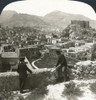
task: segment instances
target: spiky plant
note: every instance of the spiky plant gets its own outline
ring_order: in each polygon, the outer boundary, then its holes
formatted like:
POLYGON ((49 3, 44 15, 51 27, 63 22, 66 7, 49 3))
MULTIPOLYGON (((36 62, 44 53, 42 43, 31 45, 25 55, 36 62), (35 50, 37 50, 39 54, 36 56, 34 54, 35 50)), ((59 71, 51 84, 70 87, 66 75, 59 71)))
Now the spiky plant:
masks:
POLYGON ((83 91, 80 90, 79 86, 75 85, 77 84, 72 81, 67 84, 65 84, 65 87, 62 93, 62 96, 65 97, 66 96, 68 100, 77 100, 75 99, 79 96, 82 96, 83 91))

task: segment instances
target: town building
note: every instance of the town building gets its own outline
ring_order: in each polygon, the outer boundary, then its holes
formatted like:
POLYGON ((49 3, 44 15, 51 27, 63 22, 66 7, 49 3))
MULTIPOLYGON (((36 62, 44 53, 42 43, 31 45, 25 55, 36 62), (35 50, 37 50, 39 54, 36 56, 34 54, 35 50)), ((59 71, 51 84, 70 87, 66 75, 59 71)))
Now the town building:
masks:
POLYGON ((2 61, 1 65, 2 63, 1 68, 1 72, 5 72, 9 70, 9 71, 14 70, 16 70, 18 65, 19 58, 16 52, 2 52, 1 55, 1 63, 2 61))
POLYGON ((35 59, 41 56, 41 54, 38 47, 36 46, 35 46, 29 45, 31 46, 21 48, 17 48, 16 50, 16 54, 17 53, 19 57, 23 57, 21 56, 27 57, 29 61, 33 59, 35 59))

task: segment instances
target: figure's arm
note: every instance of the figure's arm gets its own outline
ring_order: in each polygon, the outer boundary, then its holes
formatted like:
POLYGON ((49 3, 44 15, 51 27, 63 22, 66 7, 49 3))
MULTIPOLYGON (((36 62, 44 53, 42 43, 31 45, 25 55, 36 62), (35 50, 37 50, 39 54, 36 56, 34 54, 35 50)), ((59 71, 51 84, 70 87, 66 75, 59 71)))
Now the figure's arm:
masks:
POLYGON ((67 62, 65 56, 61 55, 63 56, 59 56, 61 57, 59 58, 56 66, 58 69, 60 66, 64 66, 67 67, 67 62))
POLYGON ((56 65, 56 68, 59 64, 59 58, 56 65))
POLYGON ((19 73, 19 66, 18 64, 17 72, 19 73))
POLYGON ((32 74, 32 72, 26 65, 26 70, 32 74))
POLYGON ((61 65, 61 59, 62 61, 61 57, 59 57, 56 65, 57 70, 61 65))
POLYGON ((59 64, 59 61, 58 59, 56 66, 56 68, 59 64))
POLYGON ((63 60, 64 60, 62 63, 64 62, 64 66, 67 67, 67 61, 65 57, 65 55, 63 60))

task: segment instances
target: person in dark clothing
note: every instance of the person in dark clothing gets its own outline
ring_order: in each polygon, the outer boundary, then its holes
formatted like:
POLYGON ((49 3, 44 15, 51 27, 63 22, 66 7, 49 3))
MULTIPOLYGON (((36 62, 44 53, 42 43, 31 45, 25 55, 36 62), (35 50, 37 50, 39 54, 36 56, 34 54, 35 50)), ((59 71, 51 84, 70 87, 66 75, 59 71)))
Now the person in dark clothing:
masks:
POLYGON ((67 70, 67 62, 65 57, 63 53, 62 55, 60 50, 57 50, 56 53, 58 57, 58 61, 57 62, 56 67, 58 74, 58 76, 57 81, 61 82, 62 81, 67 81, 68 80, 67 77, 68 79, 67 70))
POLYGON ((17 72, 19 73, 19 77, 20 87, 20 93, 25 93, 23 91, 25 84, 27 76, 27 71, 31 73, 33 72, 26 66, 26 62, 24 62, 24 58, 25 59, 23 56, 21 59, 20 57, 20 64, 19 62, 17 72))

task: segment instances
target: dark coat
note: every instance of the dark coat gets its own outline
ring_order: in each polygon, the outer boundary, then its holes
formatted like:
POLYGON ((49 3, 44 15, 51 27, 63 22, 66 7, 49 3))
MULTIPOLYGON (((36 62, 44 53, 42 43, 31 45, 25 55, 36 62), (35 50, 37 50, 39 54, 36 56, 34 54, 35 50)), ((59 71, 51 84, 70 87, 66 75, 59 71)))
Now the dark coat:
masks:
POLYGON ((61 53, 58 57, 57 65, 56 64, 58 75, 58 79, 56 80, 60 81, 65 80, 63 81, 68 81, 69 79, 68 73, 67 62, 65 56, 62 54, 61 53), (58 67, 59 64, 61 66, 58 67), (63 67, 64 69, 65 70, 62 69, 63 67))
POLYGON ((58 57, 57 65, 56 65, 57 67, 60 63, 60 65, 59 69, 60 68, 64 67, 67 68, 67 62, 65 56, 62 54, 61 53, 58 57))
POLYGON ((27 71, 31 73, 33 72, 27 67, 25 62, 20 62, 22 63, 19 63, 17 71, 19 73, 19 77, 22 78, 27 78, 27 71))

